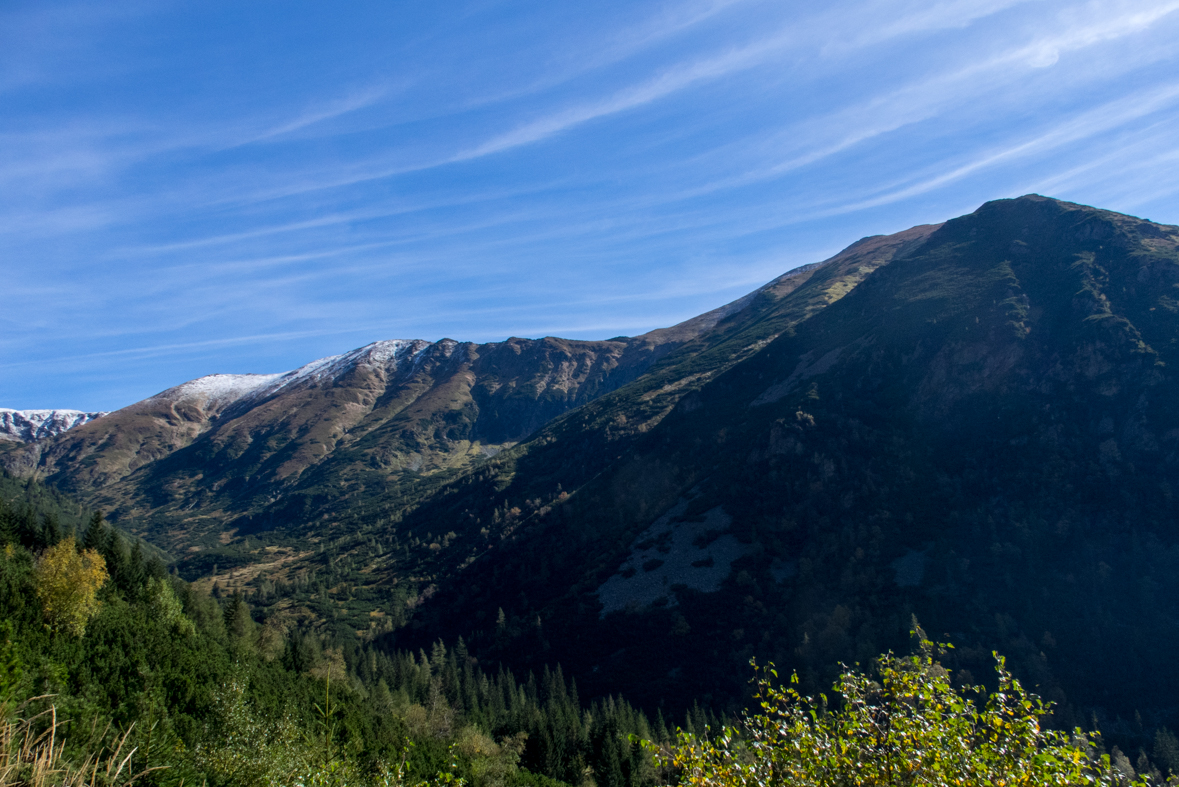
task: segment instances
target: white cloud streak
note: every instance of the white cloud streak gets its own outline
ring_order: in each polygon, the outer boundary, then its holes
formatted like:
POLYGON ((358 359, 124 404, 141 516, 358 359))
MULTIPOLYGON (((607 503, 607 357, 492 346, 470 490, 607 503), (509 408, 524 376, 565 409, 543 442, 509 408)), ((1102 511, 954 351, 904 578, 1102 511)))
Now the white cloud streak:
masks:
MULTIPOLYGON (((422 335, 426 327, 458 336, 559 331, 619 333, 735 296, 801 261, 801 250, 837 247, 865 233, 898 229, 1018 189, 1069 192, 1068 199, 1158 206, 1168 199, 1179 162, 1169 128, 1179 121, 1179 84, 1174 77, 1177 0, 947 0, 865 0, 811 9, 753 0, 658 5, 641 1, 607 19, 561 11, 559 37, 530 44, 519 25, 488 46, 512 62, 447 49, 447 14, 416 49, 395 52, 367 71, 345 51, 308 53, 341 69, 265 97, 243 72, 241 93, 211 97, 195 82, 177 87, 185 102, 156 106, 123 92, 134 71, 92 80, 105 99, 71 113, 70 68, 30 62, 24 70, 47 94, 37 107, 6 103, 0 123, 0 222, 10 280, 0 367, 28 369, 55 357, 94 367, 182 356, 209 366, 229 348, 249 357, 252 344, 282 343, 292 351, 320 336, 422 335)), ((462 46, 475 48, 490 34, 472 23, 461 30, 462 46)), ((95 39, 74 41, 80 63, 95 39)))

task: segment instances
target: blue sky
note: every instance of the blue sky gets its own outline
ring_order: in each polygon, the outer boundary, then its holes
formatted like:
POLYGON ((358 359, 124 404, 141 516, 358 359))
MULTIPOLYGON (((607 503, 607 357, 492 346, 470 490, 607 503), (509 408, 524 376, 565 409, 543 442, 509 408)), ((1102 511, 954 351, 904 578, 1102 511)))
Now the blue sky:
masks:
POLYGON ((1177 224, 1179 216, 1179 2, 1077 2, 976 0, 798 3, 739 0, 587 2, 165 2, 5 2, 0 9, 0 407, 114 409, 204 373, 281 371, 382 338, 495 341, 509 336, 603 338, 666 326, 727 302, 797 265, 822 259, 859 238, 967 213, 988 199, 1037 192, 1177 224))

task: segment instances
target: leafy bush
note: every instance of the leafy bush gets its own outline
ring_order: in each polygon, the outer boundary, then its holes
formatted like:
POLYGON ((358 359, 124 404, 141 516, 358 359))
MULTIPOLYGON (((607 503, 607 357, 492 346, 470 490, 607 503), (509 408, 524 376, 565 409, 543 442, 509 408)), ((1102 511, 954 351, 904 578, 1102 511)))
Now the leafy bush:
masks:
POLYGON ((1100 750, 1099 738, 1077 730, 1070 734, 1043 728, 1042 721, 1051 708, 1020 685, 1007 670, 1003 658, 996 655, 997 690, 989 692, 979 686, 954 687, 948 674, 935 659, 935 646, 922 638, 919 656, 881 656, 874 676, 846 667, 834 688, 835 699, 800 695, 796 673, 785 687, 775 685, 777 674, 772 666, 762 670, 755 682, 760 711, 746 714, 738 726, 725 726, 712 737, 680 733, 674 745, 656 753, 657 762, 677 773, 681 784, 715 787, 778 785, 785 787, 903 787, 923 785, 1042 785, 1092 787, 1127 785, 1134 775, 1117 769, 1100 750))

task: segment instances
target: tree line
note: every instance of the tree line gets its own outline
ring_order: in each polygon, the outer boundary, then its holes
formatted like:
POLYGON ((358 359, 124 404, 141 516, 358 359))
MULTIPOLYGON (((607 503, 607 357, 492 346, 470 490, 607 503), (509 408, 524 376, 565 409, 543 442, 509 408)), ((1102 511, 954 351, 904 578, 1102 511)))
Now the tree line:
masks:
MULTIPOLYGON (((630 738, 669 740, 671 734, 662 716, 652 720, 619 696, 584 703, 558 667, 522 677, 479 665, 460 640, 450 648, 438 641, 428 652, 391 651, 290 623, 279 614, 260 617, 239 592, 216 597, 175 576, 142 543, 106 523, 99 512, 85 519, 32 482, 3 478, 0 482, 0 666, 0 699, 8 724, 52 707, 54 717, 71 722, 61 756, 81 761, 99 752, 136 750, 131 761, 143 784, 274 784, 309 779, 318 783, 412 783, 445 777, 476 785, 649 785, 657 781, 652 757, 630 738)), ((717 723, 700 710, 686 725, 717 723)))

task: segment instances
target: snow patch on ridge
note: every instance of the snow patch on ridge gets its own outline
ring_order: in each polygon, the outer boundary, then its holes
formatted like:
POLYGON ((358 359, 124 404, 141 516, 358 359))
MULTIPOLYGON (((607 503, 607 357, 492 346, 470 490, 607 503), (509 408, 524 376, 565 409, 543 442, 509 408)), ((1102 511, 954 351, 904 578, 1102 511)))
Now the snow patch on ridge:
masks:
POLYGON ((55 436, 70 429, 105 415, 105 412, 88 412, 58 409, 18 410, 0 408, 0 441, 17 442, 32 442, 55 436))
POLYGON ((289 372, 270 374, 213 374, 184 383, 151 397, 146 401, 163 400, 175 402, 197 400, 218 405, 223 408, 239 401, 266 398, 286 389, 306 383, 316 384, 334 380, 349 370, 359 365, 399 368, 408 360, 415 363, 432 343, 422 340, 385 340, 375 342, 343 354, 321 358, 289 372))
POLYGON ((250 395, 282 376, 281 374, 260 375, 256 374, 215 374, 206 376, 181 384, 148 399, 150 401, 162 399, 175 402, 197 400, 227 405, 250 395))
POLYGON ((391 361, 393 370, 399 369, 406 360, 417 362, 425 350, 433 345, 425 340, 385 340, 375 342, 344 354, 326 357, 311 362, 293 371, 274 376, 274 383, 257 392, 256 396, 270 396, 285 388, 305 382, 319 383, 336 379, 345 372, 359 365, 372 366, 389 366, 391 361))

